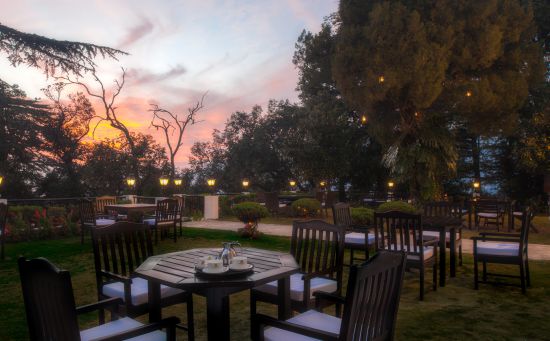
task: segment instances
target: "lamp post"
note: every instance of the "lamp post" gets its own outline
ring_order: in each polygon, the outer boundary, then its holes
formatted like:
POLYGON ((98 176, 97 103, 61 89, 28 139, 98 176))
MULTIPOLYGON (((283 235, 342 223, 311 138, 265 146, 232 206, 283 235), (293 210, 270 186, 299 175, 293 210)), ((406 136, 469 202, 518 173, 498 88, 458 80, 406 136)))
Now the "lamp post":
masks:
POLYGON ((249 180, 247 179, 243 179, 242 181, 243 193, 246 193, 248 188, 250 184, 249 180))
POLYGON ((169 179, 166 177, 162 177, 158 179, 161 187, 162 194, 164 195, 166 194, 165 189, 169 183, 169 179))
POLYGON ((480 182, 477 180, 475 180, 472 184, 473 190, 472 195, 473 201, 477 201, 479 199, 480 195, 480 191, 481 187, 480 186, 480 182))
POLYGON ((131 195, 135 194, 134 193, 134 190, 136 182, 137 181, 133 178, 127 178, 126 180, 127 186, 128 186, 130 190, 129 190, 131 195))
POLYGON ((290 191, 292 192, 296 192, 295 188, 296 184, 297 184, 295 180, 291 180, 289 181, 290 191))
MULTIPOLYGON (((4 179, 2 175, 0 175, 0 188, 2 184, 4 179)), ((1 191, 0 193, 0 198, 1 196, 1 191)))
POLYGON ((387 184, 388 188, 388 197, 387 201, 393 201, 393 189, 395 185, 393 181, 389 180, 387 184))
POLYGON ((181 179, 174 179, 174 184, 177 190, 176 193, 181 194, 183 193, 180 193, 180 189, 183 183, 183 180, 181 179))
POLYGON ((207 181, 207 185, 208 185, 212 193, 214 193, 214 188, 216 183, 216 179, 212 178, 209 178, 207 181))

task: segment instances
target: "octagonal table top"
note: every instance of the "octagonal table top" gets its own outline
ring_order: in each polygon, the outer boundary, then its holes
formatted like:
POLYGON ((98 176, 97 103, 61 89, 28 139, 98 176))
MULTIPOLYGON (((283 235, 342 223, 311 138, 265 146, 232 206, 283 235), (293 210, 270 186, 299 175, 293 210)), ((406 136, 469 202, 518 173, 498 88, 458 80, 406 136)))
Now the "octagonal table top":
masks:
POLYGON ((282 277, 290 275, 299 271, 299 267, 291 254, 267 250, 252 248, 243 248, 238 252, 238 256, 246 256, 249 264, 254 264, 253 272, 247 275, 235 277, 226 277, 222 275, 212 278, 196 277, 195 272, 195 265, 199 263, 200 259, 205 256, 217 256, 222 248, 202 248, 164 254, 150 257, 136 269, 135 273, 140 277, 166 285, 186 290, 201 289, 212 287, 229 287, 246 289, 273 281, 282 277))

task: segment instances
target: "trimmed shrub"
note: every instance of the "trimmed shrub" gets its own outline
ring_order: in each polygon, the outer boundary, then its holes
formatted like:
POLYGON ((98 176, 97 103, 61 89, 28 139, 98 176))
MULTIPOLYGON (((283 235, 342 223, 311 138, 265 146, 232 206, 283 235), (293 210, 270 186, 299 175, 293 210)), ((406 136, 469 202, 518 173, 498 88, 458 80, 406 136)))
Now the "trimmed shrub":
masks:
POLYGON ((320 213, 321 207, 321 203, 317 199, 307 198, 303 198, 295 201, 291 204, 293 215, 301 217, 312 217, 316 216, 320 213))
POLYGON ((379 212, 398 211, 413 214, 417 214, 419 213, 417 209, 412 205, 408 203, 400 201, 390 201, 392 202, 387 202, 382 204, 378 207, 376 211, 379 212))
POLYGON ((252 202, 243 202, 238 204, 233 205, 232 210, 233 214, 241 221, 245 223, 256 222, 260 219, 268 216, 268 212, 266 208, 258 203, 252 202))
POLYGON ((373 223, 374 214, 374 210, 369 208, 361 207, 352 207, 351 212, 352 224, 362 226, 369 225, 373 223))

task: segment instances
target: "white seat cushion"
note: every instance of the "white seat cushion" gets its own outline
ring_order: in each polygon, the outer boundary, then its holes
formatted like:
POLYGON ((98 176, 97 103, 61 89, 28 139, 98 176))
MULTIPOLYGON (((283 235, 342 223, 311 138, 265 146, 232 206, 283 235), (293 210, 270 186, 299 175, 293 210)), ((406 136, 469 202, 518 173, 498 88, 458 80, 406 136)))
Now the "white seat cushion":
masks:
POLYGON ((482 212, 477 214, 479 215, 477 216, 484 218, 497 218, 498 214, 496 213, 486 213, 482 212))
POLYGON ((115 220, 111 219, 96 219, 96 226, 104 226, 111 225, 115 223, 115 220))
POLYGON ((514 211, 513 214, 513 216, 519 216, 519 217, 523 216, 523 212, 518 211, 514 211))
MULTIPOLYGON (((310 298, 313 298, 313 293, 317 291, 321 291, 331 293, 336 292, 337 288, 337 282, 331 279, 323 277, 315 277, 310 280, 310 298)), ((290 295, 292 300, 298 301, 302 301, 303 299, 304 282, 302 279, 303 274, 298 273, 290 276, 290 295)), ((274 295, 277 295, 277 281, 274 281, 255 288, 257 290, 274 295)))
POLYGON ((489 241, 483 242, 485 241, 477 241, 477 253, 480 254, 487 255, 510 256, 519 256, 519 243, 494 242, 489 241))
MULTIPOLYGON (((423 231, 423 236, 426 236, 439 238, 439 232, 435 231, 423 231)), ((446 232, 446 241, 449 241, 450 239, 450 233, 448 232, 446 232)), ((457 232, 456 235, 455 239, 458 240, 460 239, 460 236, 457 232)))
MULTIPOLYGON (((434 256, 434 247, 430 246, 426 246, 425 248, 424 246, 424 260, 426 260, 434 256)), ((421 257, 417 254, 407 254, 407 259, 415 260, 419 260, 421 257)), ((390 251, 391 250, 401 250, 401 245, 394 246, 392 243, 390 251)), ((406 244, 404 248, 407 252, 409 252, 409 248, 406 244)), ((411 246, 410 250, 413 250, 412 246, 411 246)))
MULTIPOLYGON (((148 281, 138 277, 134 277, 136 278, 132 278, 131 290, 132 304, 135 305, 139 305, 148 302, 148 281)), ((117 297, 121 298, 125 301, 124 288, 124 284, 121 282, 115 282, 103 286, 102 290, 103 294, 109 297, 117 297)), ((183 292, 182 290, 162 285, 161 286, 161 297, 163 298, 175 295, 183 292)))
MULTIPOLYGON (((355 244, 364 245, 365 243, 365 235, 364 233, 356 232, 350 232, 345 235, 345 243, 348 244, 355 244)), ((375 240, 375 235, 370 233, 368 235, 368 244, 373 244, 375 240)))
POLYGON ((156 219, 154 218, 150 218, 148 219, 143 219, 143 223, 148 225, 150 226, 154 226, 155 224, 156 219))
MULTIPOLYGON (((143 324, 137 321, 127 317, 121 319, 103 324, 80 332, 81 341, 87 341, 103 337, 130 330, 142 326, 143 324)), ((166 341, 166 335, 163 331, 158 330, 129 339, 129 341, 166 341)))
MULTIPOLYGON (((287 322, 320 330, 336 334, 340 333, 341 319, 333 316, 318 312, 314 310, 309 310, 305 312, 287 320, 287 322)), ((287 341, 311 341, 318 340, 288 331, 273 327, 267 327, 264 332, 264 339, 267 341, 278 341, 282 340, 287 341)))

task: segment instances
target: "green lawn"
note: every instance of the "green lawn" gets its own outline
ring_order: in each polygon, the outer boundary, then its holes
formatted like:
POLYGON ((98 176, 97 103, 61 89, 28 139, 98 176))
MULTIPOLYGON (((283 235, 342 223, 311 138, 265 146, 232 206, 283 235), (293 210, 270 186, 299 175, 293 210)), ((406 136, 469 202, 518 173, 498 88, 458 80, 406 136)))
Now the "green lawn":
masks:
MULTIPOLYGON (((397 340, 463 340, 468 339, 491 340, 548 340, 550 333, 550 310, 547 306, 550 302, 550 262, 530 262, 533 285, 526 296, 522 295, 519 288, 482 285, 479 291, 473 290, 472 258, 466 255, 464 267, 459 268, 457 277, 449 280, 446 288, 438 288, 437 292, 428 291, 424 302, 418 301, 418 277, 416 273, 407 273, 398 317, 397 340)), ((7 260, 0 263, 0 340, 26 340, 27 331, 16 263, 16 256, 21 255, 32 257, 44 256, 61 267, 71 272, 77 305, 95 302, 96 293, 91 246, 89 241, 81 247, 78 237, 58 240, 29 242, 7 245, 7 260)), ((217 247, 223 241, 240 239, 232 232, 186 228, 184 237, 175 244, 168 240, 161 242, 156 249, 157 253, 200 247, 217 247)), ((248 292, 231 296, 232 340, 243 340, 249 338, 249 323, 248 292)), ((289 246, 288 238, 265 236, 259 241, 240 240, 244 245, 279 250, 287 250, 289 246)), ((204 297, 195 296, 195 319, 197 328, 196 335, 198 340, 205 340, 206 324, 204 297)), ((184 319, 185 306, 175 306, 163 311, 165 316, 172 314, 184 319)), ((90 314, 82 319, 82 326, 90 326, 96 323, 96 315, 90 314)), ((260 311, 273 314, 275 308, 262 304, 260 311)), ((517 269, 500 266, 498 270, 515 273, 517 269)), ((185 339, 185 333, 180 333, 181 339, 185 339)))

